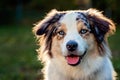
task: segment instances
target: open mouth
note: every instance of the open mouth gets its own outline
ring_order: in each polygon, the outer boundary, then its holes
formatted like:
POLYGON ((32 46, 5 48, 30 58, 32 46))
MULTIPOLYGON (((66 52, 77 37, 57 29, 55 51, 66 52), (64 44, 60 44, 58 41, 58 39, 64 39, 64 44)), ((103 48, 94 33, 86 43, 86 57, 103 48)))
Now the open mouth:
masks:
POLYGON ((68 64, 74 66, 78 65, 79 63, 80 65, 81 60, 82 60, 86 53, 86 50, 83 55, 76 55, 72 54, 65 57, 67 61, 68 64))

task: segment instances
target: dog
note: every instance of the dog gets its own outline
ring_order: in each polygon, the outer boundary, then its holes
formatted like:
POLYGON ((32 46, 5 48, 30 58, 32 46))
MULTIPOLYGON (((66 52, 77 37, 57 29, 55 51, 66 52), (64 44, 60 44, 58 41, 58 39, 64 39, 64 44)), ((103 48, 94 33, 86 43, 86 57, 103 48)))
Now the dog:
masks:
POLYGON ((116 80, 116 73, 112 65, 112 63, 110 59, 111 57, 111 52, 109 46, 108 47, 107 37, 112 34, 116 31, 116 28, 114 22, 103 15, 102 12, 91 8, 92 9, 84 10, 76 10, 62 11, 58 11, 55 9, 51 10, 43 20, 37 23, 33 30, 34 33, 37 38, 38 42, 38 45, 41 47, 37 50, 38 52, 38 58, 44 63, 44 67, 43 71, 44 75, 44 80, 116 80))

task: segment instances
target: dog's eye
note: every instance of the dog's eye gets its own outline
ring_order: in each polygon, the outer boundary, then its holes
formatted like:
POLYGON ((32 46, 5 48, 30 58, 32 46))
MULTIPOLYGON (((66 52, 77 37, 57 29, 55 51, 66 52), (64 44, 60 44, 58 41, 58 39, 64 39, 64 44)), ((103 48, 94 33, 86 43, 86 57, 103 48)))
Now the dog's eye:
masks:
POLYGON ((58 31, 57 34, 57 39, 59 40, 63 38, 65 36, 65 32, 61 30, 62 31, 58 31))
POLYGON ((64 35, 66 33, 63 31, 59 31, 58 34, 60 35, 64 35))
POLYGON ((80 34, 84 34, 88 32, 88 30, 86 29, 81 29, 80 34))

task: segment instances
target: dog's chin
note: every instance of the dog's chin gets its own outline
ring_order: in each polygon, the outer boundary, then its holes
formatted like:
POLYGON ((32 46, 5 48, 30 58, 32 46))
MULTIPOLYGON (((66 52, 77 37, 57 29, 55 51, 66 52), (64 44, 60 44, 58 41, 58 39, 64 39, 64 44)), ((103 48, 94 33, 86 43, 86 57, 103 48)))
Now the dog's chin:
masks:
POLYGON ((86 53, 86 50, 83 55, 76 55, 72 54, 65 57, 67 61, 68 65, 75 66, 79 65, 81 62, 86 53))

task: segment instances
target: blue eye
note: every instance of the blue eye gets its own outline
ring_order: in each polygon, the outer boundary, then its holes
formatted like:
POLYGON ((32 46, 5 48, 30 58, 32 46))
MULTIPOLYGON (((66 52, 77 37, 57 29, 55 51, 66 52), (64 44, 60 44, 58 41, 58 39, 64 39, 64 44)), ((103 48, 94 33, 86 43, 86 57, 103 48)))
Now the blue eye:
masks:
POLYGON ((59 31, 58 34, 61 35, 65 35, 65 32, 63 31, 59 31))
POLYGON ((88 30, 86 29, 81 29, 80 34, 84 34, 88 32, 88 30))

